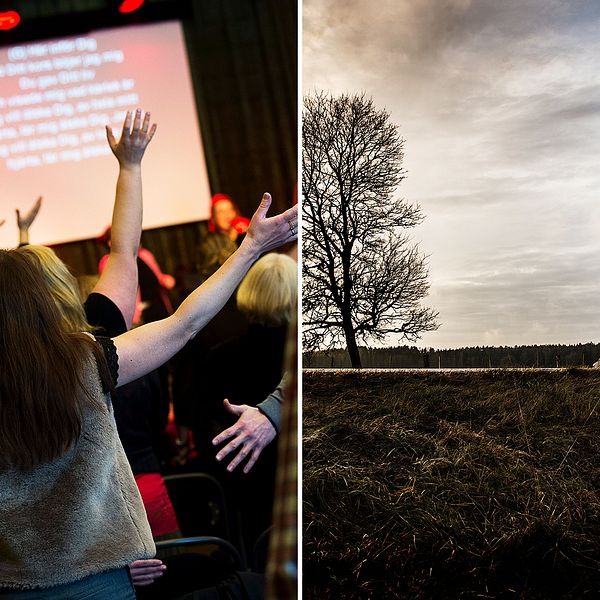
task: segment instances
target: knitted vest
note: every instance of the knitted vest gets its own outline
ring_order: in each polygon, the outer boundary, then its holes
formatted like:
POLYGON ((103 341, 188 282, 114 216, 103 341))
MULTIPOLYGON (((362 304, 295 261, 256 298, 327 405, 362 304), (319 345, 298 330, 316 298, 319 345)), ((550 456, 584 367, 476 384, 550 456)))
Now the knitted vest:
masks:
POLYGON ((130 468, 118 436, 109 395, 103 393, 95 361, 91 358, 85 362, 83 381, 94 401, 84 395, 81 437, 64 455, 50 463, 38 466, 28 471, 0 471, 0 588, 24 589, 69 583, 99 572, 122 567, 135 560, 154 556, 155 548, 145 511, 130 468))

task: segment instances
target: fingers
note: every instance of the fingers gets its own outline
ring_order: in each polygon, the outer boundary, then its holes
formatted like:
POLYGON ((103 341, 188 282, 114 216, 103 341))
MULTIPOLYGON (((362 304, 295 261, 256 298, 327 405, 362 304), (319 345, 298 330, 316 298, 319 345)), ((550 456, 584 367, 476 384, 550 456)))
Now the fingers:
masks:
POLYGON ((34 220, 38 213, 40 209, 42 200, 42 196, 39 196, 34 205, 30 211, 28 215, 28 219, 32 221, 34 220))
POLYGON ((265 218, 272 201, 271 193, 265 192, 262 197, 261 202, 255 213, 259 218, 263 219, 265 218))
POLYGON ((252 469, 254 465, 257 461, 262 451, 262 447, 258 447, 253 450, 253 451, 251 456, 243 470, 244 473, 246 474, 252 469))
POLYGON ((134 111, 127 111, 123 124, 120 138, 117 140, 114 135, 110 126, 106 125, 106 133, 109 146, 121 165, 128 164, 140 164, 145 152, 147 146, 153 137, 157 128, 156 124, 151 124, 151 113, 138 108, 134 111))
POLYGON ((131 573, 133 584, 137 587, 146 586, 152 584, 157 578, 161 577, 164 573, 164 568, 162 571, 150 574, 146 574, 142 575, 135 573, 131 573))
POLYGON ((297 237, 298 229, 298 225, 297 218, 293 218, 295 219, 291 219, 287 220, 289 231, 290 229, 290 234, 295 237, 297 237))
POLYGON ((130 566, 130 569, 137 575, 141 576, 155 574, 161 574, 167 568, 161 563, 156 565, 143 567, 134 566, 130 566))
POLYGON ((5 223, 5 219, 0 219, 0 226, 1 226, 5 223))
POLYGON ((252 448, 248 445, 244 445, 240 450, 233 460, 229 463, 227 467, 227 471, 231 472, 246 458, 252 448))
POLYGON ((164 565, 160 564, 160 565, 145 567, 136 567, 131 569, 136 575, 138 577, 157 575, 161 575, 166 568, 164 565))
POLYGON ((162 560, 158 559, 139 559, 129 564, 130 568, 137 568, 154 567, 159 566, 157 567, 163 566, 162 560))
POLYGON ((156 131, 157 125, 153 124, 150 128, 151 112, 146 112, 142 121, 143 109, 136 109, 131 133, 131 137, 142 142, 143 146, 150 142, 156 131))
POLYGON ((142 129, 141 131, 145 136, 148 132, 150 124, 150 112, 146 112, 143 122, 142 129))
POLYGON ((161 560, 155 559, 148 559, 135 561, 129 565, 130 574, 133 582, 136 587, 146 586, 152 584, 154 580, 162 576, 166 570, 167 566, 163 564, 161 560))
POLYGON ((123 126, 123 127, 121 135, 122 137, 130 134, 132 119, 132 113, 131 111, 127 111, 123 126))
POLYGON ((22 216, 19 209, 15 209, 18 227, 21 228, 29 228, 34 221, 40 209, 42 201, 42 196, 39 196, 34 204, 30 210, 23 215, 22 216))
MULTIPOLYGON (((215 437, 212 441, 212 445, 217 445, 233 436, 238 434, 239 428, 237 424, 234 425, 225 430, 215 437)), ((220 460, 219 456, 225 449, 224 447, 217 456, 217 460, 220 460)))
POLYGON ((298 222, 297 205, 295 205, 274 218, 278 219, 282 219, 286 222, 289 233, 289 237, 288 241, 292 241, 297 238, 298 232, 298 222))
POLYGON ((217 453, 216 458, 219 462, 229 454, 235 450, 246 441, 247 437, 245 434, 239 434, 217 453))
POLYGON ((135 118, 134 118, 132 134, 135 134, 139 132, 141 125, 141 109, 138 108, 135 113, 135 118))
POLYGON ((148 142, 150 142, 156 132, 157 126, 156 124, 153 124, 148 134, 148 142))
POLYGON ((105 126, 106 130, 107 140, 112 151, 113 150, 114 151, 117 145, 117 143, 111 128, 107 125, 105 126))
POLYGON ((228 399, 224 399, 223 403, 224 405, 225 410, 226 410, 231 413, 236 415, 240 415, 244 413, 246 408, 242 405, 234 405, 230 403, 228 399))
POLYGON ((297 220, 298 209, 298 205, 295 205, 291 207, 282 212, 281 215, 289 219, 292 218, 296 218, 297 220))
POLYGON ((294 206, 286 210, 282 213, 280 214, 287 220, 292 220, 296 222, 297 224, 298 216, 298 209, 297 205, 294 206))

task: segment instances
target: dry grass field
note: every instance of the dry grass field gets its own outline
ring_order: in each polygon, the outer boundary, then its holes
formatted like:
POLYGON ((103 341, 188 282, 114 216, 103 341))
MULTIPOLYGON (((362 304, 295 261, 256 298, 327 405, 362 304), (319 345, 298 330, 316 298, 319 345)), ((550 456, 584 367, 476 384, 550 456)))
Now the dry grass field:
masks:
POLYGON ((449 599, 520 598, 528 600, 600 598, 600 371, 595 368, 545 371, 504 370, 451 373, 433 371, 411 372, 304 371, 303 380, 303 582, 305 599, 449 599))

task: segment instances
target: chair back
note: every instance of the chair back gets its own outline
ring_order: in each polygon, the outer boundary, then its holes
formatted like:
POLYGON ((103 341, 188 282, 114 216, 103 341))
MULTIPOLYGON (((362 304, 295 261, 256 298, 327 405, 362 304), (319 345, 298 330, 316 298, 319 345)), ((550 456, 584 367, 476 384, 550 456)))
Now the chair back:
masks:
POLYGON ((223 566, 229 568, 233 571, 238 571, 243 569, 242 559, 237 549, 227 540, 214 536, 193 536, 195 537, 177 538, 161 541, 155 543, 157 552, 156 557, 161 559, 184 554, 188 555, 193 554, 201 555, 217 561, 223 566))
POLYGON ((273 529, 273 525, 264 530, 257 539, 253 547, 251 563, 251 568, 253 572, 261 573, 265 573, 268 556, 268 552, 271 533, 273 529))
POLYGON ((175 510, 181 532, 184 537, 215 536, 228 540, 232 538, 224 489, 217 479, 207 473, 184 473, 186 474, 169 475, 164 477, 165 484, 175 510))

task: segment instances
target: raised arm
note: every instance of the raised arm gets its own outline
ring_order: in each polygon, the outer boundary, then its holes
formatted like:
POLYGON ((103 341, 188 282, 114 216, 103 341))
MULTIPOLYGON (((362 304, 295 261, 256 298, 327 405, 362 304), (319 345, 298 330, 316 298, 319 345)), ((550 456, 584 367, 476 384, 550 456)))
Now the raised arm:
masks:
POLYGON ((271 194, 265 193, 259 206, 252 219, 246 237, 238 249, 223 265, 218 271, 187 297, 174 314, 167 318, 134 329, 114 339, 119 359, 119 374, 117 387, 145 374, 164 363, 183 347, 188 341, 214 317, 234 291, 254 261, 262 254, 297 238, 297 206, 271 218, 266 217, 271 201, 271 194))
POLYGON ((19 246, 28 245, 29 243, 29 230, 35 219, 40 209, 42 201, 42 197, 40 195, 37 199, 32 208, 23 215, 22 216, 19 209, 15 209, 18 229, 19 229, 19 246))
POLYGON ((139 108, 133 117, 132 112, 128 111, 124 122, 120 140, 117 142, 110 127, 106 126, 107 139, 110 147, 119 164, 119 173, 117 181, 115 201, 112 218, 111 249, 108 261, 93 292, 100 293, 110 298, 121 311, 128 328, 131 327, 136 304, 136 296, 138 284, 137 265, 137 254, 141 236, 143 204, 142 199, 141 159, 156 130, 156 124, 150 125, 150 113, 146 113, 142 120, 142 112, 139 108))

